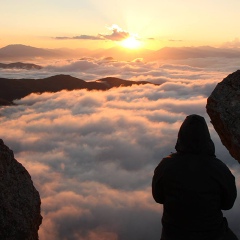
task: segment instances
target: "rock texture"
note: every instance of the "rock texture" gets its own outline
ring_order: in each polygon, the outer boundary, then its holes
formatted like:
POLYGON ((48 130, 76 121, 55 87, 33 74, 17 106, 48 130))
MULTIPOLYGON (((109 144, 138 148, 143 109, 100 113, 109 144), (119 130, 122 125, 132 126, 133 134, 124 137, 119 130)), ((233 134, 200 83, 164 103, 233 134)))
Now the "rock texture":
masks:
POLYGON ((227 76, 222 82, 218 83, 214 90, 211 94, 207 100, 207 107, 206 105, 207 112, 210 117, 211 121, 223 144, 228 150, 234 159, 235 158, 240 164, 240 70, 239 70, 227 76))
POLYGON ((27 171, 14 157, 13 153, 4 143, 0 138, 0 240, 34 240, 38 239, 38 230, 40 225, 42 221, 42 217, 40 213, 40 203, 41 205, 40 197, 38 192, 33 185, 31 177, 27 171))

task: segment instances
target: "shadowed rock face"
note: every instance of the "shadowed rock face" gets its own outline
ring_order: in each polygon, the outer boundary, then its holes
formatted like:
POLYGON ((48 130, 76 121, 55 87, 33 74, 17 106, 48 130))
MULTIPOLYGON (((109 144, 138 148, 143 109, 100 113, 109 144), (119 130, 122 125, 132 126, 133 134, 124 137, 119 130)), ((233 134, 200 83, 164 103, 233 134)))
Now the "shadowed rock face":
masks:
POLYGON ((40 225, 42 221, 42 217, 40 213, 40 203, 41 205, 40 197, 38 192, 33 185, 31 177, 25 168, 15 159, 12 151, 5 145, 0 138, 0 239, 7 240, 38 240, 38 230, 40 225))
POLYGON ((222 82, 218 83, 214 90, 207 100, 207 107, 206 105, 207 112, 215 129, 219 136, 223 144, 228 150, 234 159, 235 158, 240 164, 240 70, 239 70, 227 76, 222 82))

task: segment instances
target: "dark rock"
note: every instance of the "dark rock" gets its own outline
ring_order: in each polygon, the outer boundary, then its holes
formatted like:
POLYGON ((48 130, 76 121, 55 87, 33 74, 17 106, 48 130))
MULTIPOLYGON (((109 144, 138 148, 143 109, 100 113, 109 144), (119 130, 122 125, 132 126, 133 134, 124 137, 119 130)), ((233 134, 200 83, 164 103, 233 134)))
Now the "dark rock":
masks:
POLYGON ((31 177, 25 168, 15 159, 12 151, 5 145, 0 138, 0 240, 38 240, 38 230, 40 225, 42 221, 42 217, 40 213, 40 203, 41 205, 40 197, 38 192, 33 185, 31 177))
POLYGON ((218 83, 214 90, 211 94, 207 100, 207 107, 206 105, 207 112, 215 129, 219 136, 223 144, 228 150, 234 159, 235 158, 240 164, 240 70, 239 70, 227 76, 222 82, 218 83))
MULTIPOLYGON (((109 77, 94 81, 87 82, 81 79, 76 78, 69 75, 65 75, 61 74, 62 75, 58 75, 49 77, 41 79, 14 79, 0 78, 0 105, 3 100, 7 101, 11 103, 16 99, 20 99, 32 93, 56 92, 63 90, 67 90, 69 91, 77 89, 98 90, 103 90, 101 91, 107 90, 113 87, 124 87, 131 86, 135 84, 153 84, 145 81, 134 81, 119 79, 120 78, 109 77)), ((153 85, 158 85, 157 83, 153 85)))

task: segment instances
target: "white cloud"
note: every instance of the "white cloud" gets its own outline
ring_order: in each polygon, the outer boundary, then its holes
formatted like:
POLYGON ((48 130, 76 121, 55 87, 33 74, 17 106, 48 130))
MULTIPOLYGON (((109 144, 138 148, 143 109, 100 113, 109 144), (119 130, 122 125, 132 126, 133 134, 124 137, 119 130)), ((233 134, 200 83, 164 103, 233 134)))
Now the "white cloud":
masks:
POLYGON ((193 59, 176 60, 163 62, 156 62, 134 61, 130 62, 122 61, 107 60, 103 58, 81 58, 83 59, 61 60, 48 61, 47 63, 36 62, 36 63, 45 67, 40 70, 12 70, 0 69, 1 77, 12 78, 43 78, 58 74, 69 74, 71 75, 87 81, 92 80, 96 80, 100 78, 111 76, 120 77, 118 78, 133 80, 147 80, 156 83, 161 83, 167 81, 177 81, 184 82, 205 80, 218 81, 230 73, 238 69, 240 61, 239 58, 227 58, 227 62, 225 58, 215 58, 193 59))
POLYGON ((236 38, 231 41, 223 43, 221 47, 228 48, 239 48, 240 47, 240 43, 239 38, 236 38))
MULTIPOLYGON (((43 223, 40 228, 40 240, 70 239, 99 240, 159 239, 161 230, 160 223, 162 207, 154 202, 151 196, 151 180, 154 168, 163 157, 173 152, 179 127, 186 115, 194 113, 202 115, 206 118, 214 141, 216 145, 217 155, 234 170, 239 190, 240 178, 239 168, 222 145, 217 135, 212 128, 205 110, 206 98, 213 89, 216 83, 225 77, 226 72, 210 69, 206 69, 182 65, 164 65, 156 63, 132 62, 114 62, 108 63, 98 60, 91 59, 65 63, 57 67, 59 71, 75 71, 76 75, 100 78, 106 75, 113 75, 134 80, 148 80, 154 82, 163 80, 166 82, 159 86, 149 85, 120 88, 114 88, 108 91, 88 91, 84 90, 64 91, 53 93, 45 93, 41 95, 32 94, 15 102, 19 105, 0 109, 0 134, 6 144, 14 151, 16 159, 24 165, 31 175, 35 185, 40 192, 42 200, 43 223), (80 73, 76 70, 83 67, 80 73)), ((233 231, 237 232, 240 207, 237 202, 234 208, 226 213, 233 231)), ((49 69, 51 73, 56 72, 55 68, 49 69)))

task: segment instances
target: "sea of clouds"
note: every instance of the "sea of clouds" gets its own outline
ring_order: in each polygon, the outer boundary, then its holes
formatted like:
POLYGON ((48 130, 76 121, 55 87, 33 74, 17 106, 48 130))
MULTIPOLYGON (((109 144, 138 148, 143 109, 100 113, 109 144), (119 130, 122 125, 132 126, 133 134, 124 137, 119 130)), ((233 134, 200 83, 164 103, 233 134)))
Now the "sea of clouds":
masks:
MULTIPOLYGON (((186 115, 195 113, 204 116, 208 124, 216 149, 216 154, 223 162, 227 164, 235 176, 238 189, 240 193, 240 168, 238 163, 229 155, 212 126, 206 112, 206 100, 218 82, 240 66, 240 59, 218 59, 214 58, 202 59, 190 59, 167 62, 144 62, 141 58, 131 62, 108 61, 104 59, 91 59, 87 59, 47 62, 41 71, 10 70, 0 70, 1 77, 24 78, 40 78, 60 74, 70 74, 87 81, 94 80, 109 76, 113 76, 128 80, 146 80, 160 85, 156 86, 151 84, 128 87, 114 88, 107 91, 88 91, 84 90, 64 91, 54 93, 32 94, 20 100, 15 101, 17 106, 4 107, 0 108, 0 137, 14 152, 16 159, 24 165, 32 177, 33 181, 41 196, 43 221, 39 231, 40 240, 80 240, 155 240, 160 239, 162 206, 154 202, 151 195, 151 182, 154 169, 163 157, 174 151, 178 130, 186 115)), ((230 227, 240 237, 239 223, 240 211, 240 198, 238 197, 232 210, 223 212, 228 219, 230 227)))

